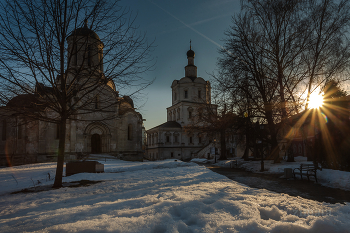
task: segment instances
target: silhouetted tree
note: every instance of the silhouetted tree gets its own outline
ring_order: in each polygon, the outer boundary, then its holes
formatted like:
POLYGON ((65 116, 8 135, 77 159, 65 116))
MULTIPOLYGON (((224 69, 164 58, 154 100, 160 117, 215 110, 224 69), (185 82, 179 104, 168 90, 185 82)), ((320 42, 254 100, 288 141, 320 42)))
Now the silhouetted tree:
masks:
POLYGON ((1 90, 0 101, 3 106, 2 110, 22 116, 29 120, 38 120, 52 122, 59 124, 59 142, 57 166, 54 187, 61 187, 66 135, 66 123, 68 119, 78 120, 77 115, 98 111, 106 112, 105 118, 111 118, 115 117, 108 109, 116 105, 117 98, 104 98, 102 106, 97 106, 98 102, 94 93, 99 92, 101 96, 107 91, 103 88, 108 84, 113 90, 128 89, 136 86, 138 91, 151 83, 140 76, 151 67, 149 56, 152 43, 148 43, 144 34, 137 32, 137 28, 134 24, 135 19, 128 10, 120 6, 120 1, 91 0, 5 0, 0 2, 0 46, 1 90), (24 108, 6 105, 11 98, 21 94, 28 94, 32 99, 29 104, 33 108, 24 108), (79 65, 76 60, 78 55, 82 58, 79 65), (68 47, 68 40, 72 41, 72 47, 68 47), (92 61, 93 56, 100 58, 92 61), (90 107, 96 105, 95 109, 90 107))
POLYGON ((227 109, 226 106, 222 106, 222 110, 217 111, 217 105, 202 103, 204 104, 199 104, 196 108, 196 113, 189 125, 185 126, 185 130, 192 133, 194 132, 205 135, 209 138, 213 139, 217 139, 220 143, 220 160, 227 160, 226 142, 226 138, 231 135, 236 134, 237 129, 239 125, 237 116, 227 109))
POLYGON ((349 63, 349 44, 345 33, 349 25, 349 1, 338 2, 330 0, 319 1, 315 0, 299 1, 277 0, 248 0, 242 2, 242 12, 232 18, 233 24, 225 34, 226 35, 224 48, 220 51, 222 56, 219 60, 219 73, 215 76, 216 86, 224 95, 230 97, 225 99, 228 104, 235 106, 236 111, 242 114, 247 113, 252 122, 258 121, 268 124, 273 157, 277 163, 279 159, 279 152, 277 140, 277 135, 279 128, 277 124, 292 115, 299 112, 305 105, 305 97, 301 94, 306 91, 308 97, 315 87, 320 85, 333 76, 343 72, 349 63))

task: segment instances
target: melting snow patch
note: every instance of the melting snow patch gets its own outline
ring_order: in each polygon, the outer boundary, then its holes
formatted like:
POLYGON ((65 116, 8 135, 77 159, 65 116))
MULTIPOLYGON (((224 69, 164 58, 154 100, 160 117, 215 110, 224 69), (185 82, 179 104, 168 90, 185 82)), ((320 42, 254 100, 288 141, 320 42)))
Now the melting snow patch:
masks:
POLYGON ((274 219, 272 220, 278 221, 282 218, 280 217, 284 214, 274 205, 270 208, 271 207, 260 207, 259 209, 261 218, 265 220, 274 219))
POLYGON ((35 164, 28 166, 19 166, 12 169, 0 168, 1 189, 0 208, 0 226, 1 232, 118 232, 170 232, 309 232, 349 232, 350 226, 350 207, 348 202, 346 205, 322 203, 302 198, 276 193, 262 189, 255 189, 240 184, 194 163, 187 163, 171 160, 152 162, 129 162, 117 160, 100 161, 107 168, 105 173, 83 173, 63 178, 63 182, 76 182, 80 180, 101 181, 90 186, 82 186, 74 188, 64 188, 34 193, 22 193, 13 195, 9 192, 24 188, 29 188, 33 186, 30 177, 34 180, 42 180, 42 185, 51 185, 53 180, 45 180, 45 174, 54 172, 54 164, 35 164), (14 180, 12 174, 17 178, 18 186, 14 180), (113 171, 124 171, 118 173, 113 171))

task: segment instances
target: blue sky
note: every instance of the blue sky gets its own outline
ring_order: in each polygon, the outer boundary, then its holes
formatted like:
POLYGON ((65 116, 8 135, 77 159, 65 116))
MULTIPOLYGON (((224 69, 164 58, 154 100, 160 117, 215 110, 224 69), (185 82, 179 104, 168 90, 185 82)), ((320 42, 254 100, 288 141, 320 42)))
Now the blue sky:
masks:
MULTIPOLYGON (((143 115, 145 127, 149 129, 166 121, 166 108, 171 106, 171 84, 174 79, 181 79, 184 75, 184 68, 187 64, 187 60, 186 53, 189 49, 189 41, 192 40, 192 49, 196 52, 195 60, 195 64, 198 68, 198 76, 208 80, 210 77, 209 73, 215 72, 217 62, 219 46, 223 44, 222 39, 225 38, 224 33, 231 24, 231 16, 240 11, 240 0, 156 0, 152 1, 144 0, 122 0, 122 5, 128 7, 137 15, 136 24, 139 25, 139 30, 147 33, 147 37, 149 41, 155 40, 156 49, 151 53, 156 62, 154 69, 143 76, 149 79, 156 78, 155 82, 145 90, 146 97, 135 101, 136 107, 143 105, 138 111, 143 115)), ((123 94, 122 90, 119 91, 123 94)))

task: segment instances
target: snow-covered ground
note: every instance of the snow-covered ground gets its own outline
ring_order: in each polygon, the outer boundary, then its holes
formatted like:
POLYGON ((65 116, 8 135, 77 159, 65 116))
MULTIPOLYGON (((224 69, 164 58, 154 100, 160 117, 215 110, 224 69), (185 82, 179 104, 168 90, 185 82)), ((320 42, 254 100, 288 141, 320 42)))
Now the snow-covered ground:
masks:
MULTIPOLYGON (((328 169, 321 169, 323 171, 317 170, 317 179, 319 184, 329 187, 342 189, 345 190, 350 191, 350 172, 328 169)), ((295 162, 287 162, 283 160, 279 163, 273 163, 273 160, 264 160, 264 173, 271 173, 278 174, 276 173, 284 174, 284 168, 293 168, 291 169, 299 168, 301 163, 308 164, 313 164, 313 162, 308 162, 306 157, 300 157, 295 157, 295 162)), ((237 158, 238 167, 243 168, 248 171, 251 171, 255 173, 260 173, 261 167, 261 161, 245 161, 241 158, 237 158)), ((223 161, 219 161, 214 165, 225 167, 229 167, 235 164, 233 164, 232 160, 225 160, 223 161)), ((205 159, 192 159, 193 162, 204 163, 209 162, 205 159)), ((300 180, 300 175, 296 177, 300 180)), ((213 163, 213 160, 209 161, 213 163)), ((314 179, 312 176, 310 179, 314 179)), ((307 178, 303 177, 305 179, 307 178)))
POLYGON ((66 187, 61 189, 30 193, 9 194, 24 188, 53 184, 53 180, 48 180, 54 175, 55 163, 36 164, 0 169, 0 232, 157 232, 282 232, 350 232, 350 202, 345 205, 322 203, 304 198, 275 193, 264 189, 251 188, 231 180, 194 163, 185 163, 180 161, 170 160, 151 162, 129 162, 117 160, 107 159, 99 162, 105 164, 105 173, 85 173, 64 177, 64 182, 72 182, 82 180, 104 181, 87 187, 66 187))

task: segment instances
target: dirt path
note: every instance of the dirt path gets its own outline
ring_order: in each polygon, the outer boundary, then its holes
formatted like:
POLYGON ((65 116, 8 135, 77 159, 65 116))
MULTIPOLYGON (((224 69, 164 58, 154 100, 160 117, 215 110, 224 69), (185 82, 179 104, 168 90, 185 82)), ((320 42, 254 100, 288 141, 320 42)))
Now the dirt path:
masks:
POLYGON ((345 191, 340 189, 330 188, 321 185, 312 181, 303 180, 297 179, 286 179, 280 178, 283 174, 268 174, 254 173, 238 169, 223 168, 221 167, 205 164, 206 167, 211 170, 227 177, 233 180, 246 185, 250 187, 262 189, 266 189, 272 191, 280 193, 284 193, 288 194, 292 196, 297 196, 322 202, 335 203, 339 203, 350 202, 350 191, 345 191))

